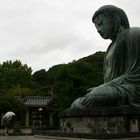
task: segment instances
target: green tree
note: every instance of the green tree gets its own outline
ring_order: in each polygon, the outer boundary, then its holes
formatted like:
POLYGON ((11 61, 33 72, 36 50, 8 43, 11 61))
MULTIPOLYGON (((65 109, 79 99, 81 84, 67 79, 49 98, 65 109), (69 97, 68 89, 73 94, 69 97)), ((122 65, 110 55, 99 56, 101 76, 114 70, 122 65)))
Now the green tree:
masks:
POLYGON ((25 110, 26 108, 24 104, 20 101, 19 101, 13 97, 11 96, 0 96, 0 112, 6 112, 11 110, 15 112, 19 112, 25 110))
POLYGON ((92 55, 81 59, 77 61, 74 61, 68 64, 64 64, 58 65, 58 69, 56 65, 55 68, 51 68, 48 72, 49 72, 50 74, 52 69, 53 71, 52 79, 54 79, 50 86, 53 90, 53 97, 52 104, 50 104, 50 108, 51 107, 53 111, 61 111, 66 108, 68 108, 75 99, 86 94, 88 88, 95 87, 103 83, 103 63, 104 53, 102 52, 98 52, 92 55))
POLYGON ((40 69, 42 70, 37 71, 32 75, 33 77, 34 82, 37 84, 39 85, 37 86, 42 86, 46 85, 47 81, 47 73, 45 69, 40 69))
POLYGON ((29 88, 25 88, 15 87, 17 88, 12 88, 6 91, 6 95, 15 96, 31 96, 35 95, 35 93, 33 89, 29 88))
POLYGON ((44 69, 37 71, 32 75, 34 84, 34 88, 33 92, 35 96, 36 95, 51 96, 53 100, 52 101, 49 106, 52 111, 61 111, 66 108, 69 107, 72 102, 77 98, 86 94, 88 88, 95 87, 103 83, 103 64, 104 52, 98 52, 96 53, 91 55, 70 63, 66 64, 62 64, 56 65, 52 67, 47 71, 44 69))
POLYGON ((22 88, 27 87, 31 87, 32 85, 32 77, 31 72, 32 74, 32 69, 25 64, 24 65, 18 60, 14 61, 8 61, 4 62, 1 64, 0 65, 0 93, 4 93, 3 94, 8 90, 12 88, 20 87, 22 88))

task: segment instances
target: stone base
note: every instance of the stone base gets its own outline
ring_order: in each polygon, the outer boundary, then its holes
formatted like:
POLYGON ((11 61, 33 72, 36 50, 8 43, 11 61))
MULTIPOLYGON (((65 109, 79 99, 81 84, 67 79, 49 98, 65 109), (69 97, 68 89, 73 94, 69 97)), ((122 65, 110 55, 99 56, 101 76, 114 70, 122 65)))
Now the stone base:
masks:
POLYGON ((124 106, 121 106, 117 107, 95 107, 91 109, 85 110, 70 110, 70 109, 63 112, 59 115, 60 117, 60 128, 62 132, 72 133, 93 134, 118 134, 135 133, 140 132, 140 107, 124 106))

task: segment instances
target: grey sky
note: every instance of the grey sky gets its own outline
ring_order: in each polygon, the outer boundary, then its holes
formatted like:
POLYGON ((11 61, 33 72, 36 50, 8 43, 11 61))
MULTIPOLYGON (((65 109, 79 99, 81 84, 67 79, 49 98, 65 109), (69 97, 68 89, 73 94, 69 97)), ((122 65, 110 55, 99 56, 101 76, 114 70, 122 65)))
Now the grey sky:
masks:
POLYGON ((98 34, 91 20, 92 16, 96 10, 100 7, 104 5, 111 4, 115 5, 125 10, 125 11, 128 16, 131 26, 140 26, 140 7, 139 9, 140 1, 138 0, 0 0, 0 63, 9 60, 21 60, 22 63, 32 67, 33 71, 44 69, 48 70, 51 66, 62 63, 67 63, 89 55, 94 53, 97 51, 105 51, 110 42, 109 40, 103 40, 98 34))

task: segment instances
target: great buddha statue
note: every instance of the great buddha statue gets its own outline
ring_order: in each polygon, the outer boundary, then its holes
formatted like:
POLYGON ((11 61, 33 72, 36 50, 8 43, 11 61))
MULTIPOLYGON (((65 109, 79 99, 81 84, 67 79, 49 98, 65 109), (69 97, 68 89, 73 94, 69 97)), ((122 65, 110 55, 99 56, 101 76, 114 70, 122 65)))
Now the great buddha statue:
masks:
POLYGON ((94 23, 97 30, 103 39, 110 39, 111 43, 107 49, 104 59, 104 84, 101 85, 97 87, 90 88, 90 90, 85 96, 81 97, 80 97, 73 102, 70 108, 73 109, 91 108, 95 106, 118 106, 128 104, 126 105, 136 106, 140 106, 140 28, 136 27, 132 27, 130 28, 128 19, 124 11, 121 9, 115 6, 111 5, 105 5, 98 9, 95 13, 92 18, 92 22, 94 23))

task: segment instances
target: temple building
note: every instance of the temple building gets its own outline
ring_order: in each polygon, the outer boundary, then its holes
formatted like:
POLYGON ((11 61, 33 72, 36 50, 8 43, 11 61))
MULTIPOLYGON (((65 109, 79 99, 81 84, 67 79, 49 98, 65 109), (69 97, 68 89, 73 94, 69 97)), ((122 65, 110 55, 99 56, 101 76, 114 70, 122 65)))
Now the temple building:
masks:
MULTIPOLYGON (((19 122, 20 127, 32 128, 35 127, 40 127, 45 129, 46 127, 50 127, 54 124, 53 123, 52 115, 48 109, 48 103, 50 102, 51 98, 52 97, 46 96, 26 96, 22 97, 20 96, 16 96, 16 98, 20 101, 24 102, 24 103, 26 107, 25 111, 22 111, 18 113, 16 113, 16 122, 19 122)), ((1 114, 1 126, 3 126, 3 120, 2 118, 3 114, 1 114)))

